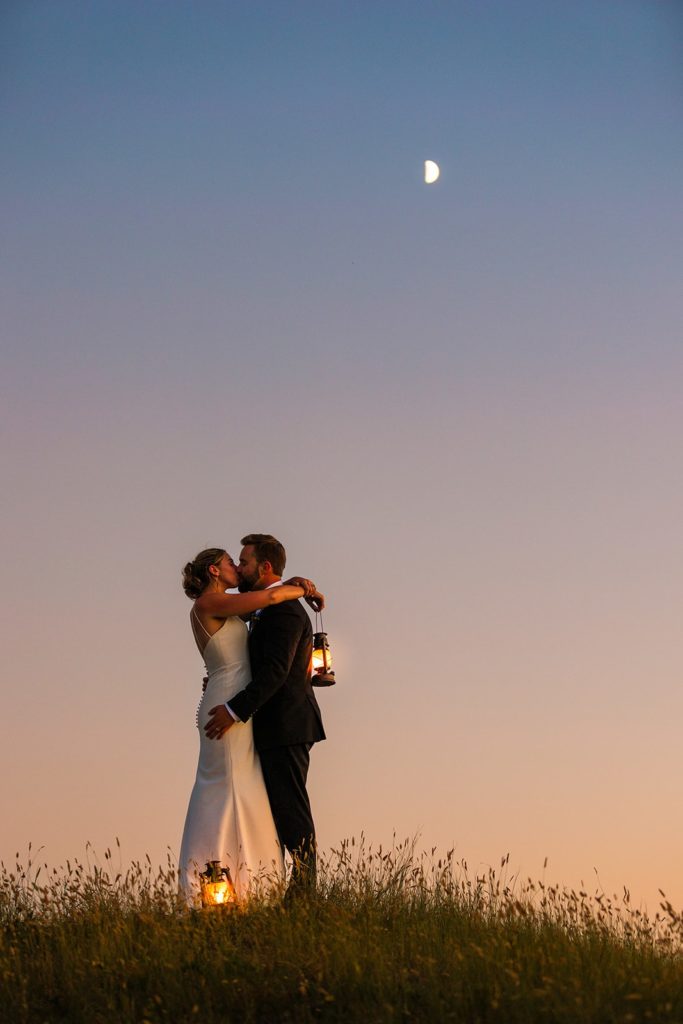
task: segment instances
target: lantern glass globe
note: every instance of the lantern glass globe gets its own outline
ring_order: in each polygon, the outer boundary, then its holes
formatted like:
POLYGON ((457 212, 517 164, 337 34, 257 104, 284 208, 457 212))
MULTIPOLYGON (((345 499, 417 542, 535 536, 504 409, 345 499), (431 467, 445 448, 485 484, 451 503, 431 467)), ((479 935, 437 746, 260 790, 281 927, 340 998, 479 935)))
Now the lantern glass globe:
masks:
POLYGON ((207 862, 206 871, 200 874, 202 906, 207 907, 212 907, 230 904, 236 902, 236 892, 228 868, 222 867, 218 861, 207 862))

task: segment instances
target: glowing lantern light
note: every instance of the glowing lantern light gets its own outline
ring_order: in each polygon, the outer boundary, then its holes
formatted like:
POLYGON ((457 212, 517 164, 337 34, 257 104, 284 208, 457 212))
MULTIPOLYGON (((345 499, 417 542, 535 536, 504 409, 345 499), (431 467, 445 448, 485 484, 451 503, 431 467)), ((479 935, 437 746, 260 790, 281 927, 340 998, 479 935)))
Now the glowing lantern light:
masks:
POLYGON ((322 629, 322 615, 319 622, 322 630, 318 631, 318 615, 316 615, 316 631, 313 638, 312 667, 312 686, 330 686, 336 684, 335 674, 332 668, 332 657, 327 635, 322 629))
POLYGON ((236 892, 230 874, 229 868, 221 866, 220 861, 214 860, 207 862, 205 871, 200 873, 202 907, 212 907, 230 905, 236 903, 236 892))

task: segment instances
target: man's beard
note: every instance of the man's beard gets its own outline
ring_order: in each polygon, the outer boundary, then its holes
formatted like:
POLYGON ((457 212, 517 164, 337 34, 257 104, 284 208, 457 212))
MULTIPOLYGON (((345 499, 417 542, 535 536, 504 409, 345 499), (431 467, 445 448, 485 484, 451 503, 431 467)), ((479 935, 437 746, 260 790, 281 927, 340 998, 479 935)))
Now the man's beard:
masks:
POLYGON ((257 582, 258 576, 255 576, 250 578, 240 577, 238 585, 238 592, 243 593, 250 592, 253 588, 254 584, 257 582))

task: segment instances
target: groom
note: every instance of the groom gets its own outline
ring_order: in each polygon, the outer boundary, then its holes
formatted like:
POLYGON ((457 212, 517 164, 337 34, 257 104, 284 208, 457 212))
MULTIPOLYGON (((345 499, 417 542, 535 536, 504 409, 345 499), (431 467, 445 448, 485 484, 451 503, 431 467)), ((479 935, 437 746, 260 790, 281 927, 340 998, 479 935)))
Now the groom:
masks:
MULTIPOLYGON (((236 722, 245 722, 254 715, 253 731, 272 812, 281 845, 291 853, 293 863, 290 887, 292 892, 314 886, 316 866, 315 831, 306 785, 312 744, 325 738, 320 710, 311 685, 312 630, 309 617, 299 601, 286 601, 264 609, 253 616, 249 636, 249 649, 252 677, 251 682, 225 704, 212 708, 205 730, 208 737, 218 739, 236 722)), ((237 569, 240 592, 266 589, 280 584, 285 565, 285 548, 273 536, 264 534, 249 534, 241 540, 242 548, 237 569)))

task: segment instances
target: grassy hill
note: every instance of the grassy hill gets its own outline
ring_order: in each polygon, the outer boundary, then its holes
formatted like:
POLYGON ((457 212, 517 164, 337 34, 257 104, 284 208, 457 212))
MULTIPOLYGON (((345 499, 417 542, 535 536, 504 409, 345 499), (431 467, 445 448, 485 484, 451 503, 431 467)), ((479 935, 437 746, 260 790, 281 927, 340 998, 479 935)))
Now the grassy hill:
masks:
POLYGON ((148 861, 117 873, 109 850, 102 869, 69 863, 60 871, 18 866, 0 873, 0 1019, 4 1022, 201 1022, 425 1021, 484 1022, 683 1022, 683 920, 666 901, 653 919, 631 907, 627 892, 620 899, 517 879, 507 883, 505 858, 497 873, 471 877, 464 862, 416 855, 412 842, 374 851, 352 841, 342 845, 322 866, 318 897, 285 906, 281 900, 254 900, 242 909, 188 912, 178 902, 174 866, 156 872, 148 861))

